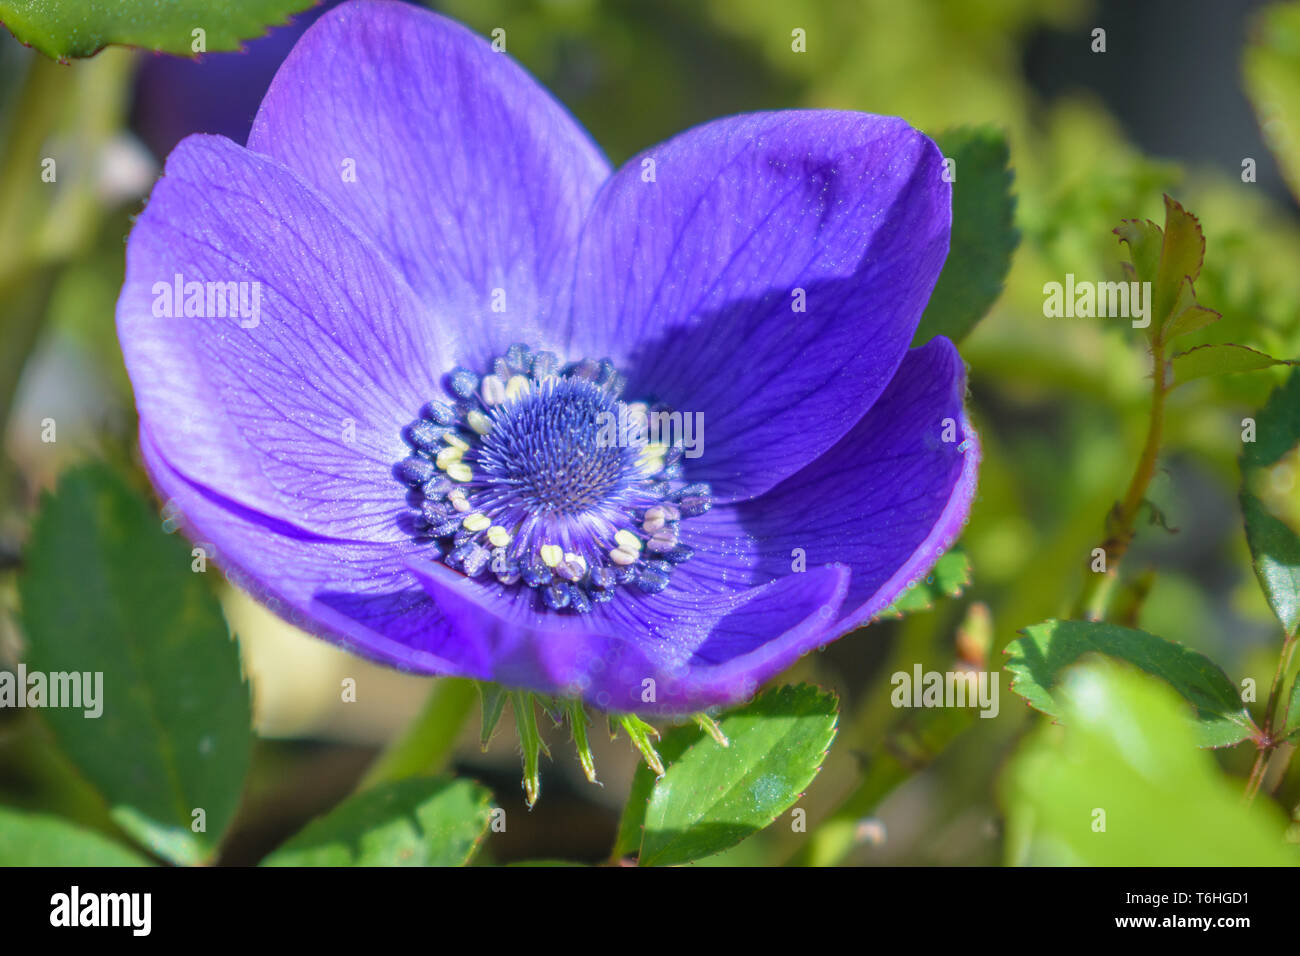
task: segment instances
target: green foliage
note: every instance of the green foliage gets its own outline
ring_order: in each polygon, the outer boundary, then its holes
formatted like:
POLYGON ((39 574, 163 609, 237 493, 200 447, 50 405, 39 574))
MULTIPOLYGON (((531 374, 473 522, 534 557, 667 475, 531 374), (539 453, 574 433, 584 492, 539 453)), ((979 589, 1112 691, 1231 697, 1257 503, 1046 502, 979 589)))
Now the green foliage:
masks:
POLYGON ((1295 635, 1300 628, 1300 535, 1295 528, 1273 512, 1259 496, 1271 470, 1300 445, 1300 375, 1293 372, 1284 385, 1274 391, 1265 407, 1256 416, 1255 441, 1244 443, 1241 464, 1243 483, 1240 498, 1254 570, 1270 606, 1288 635, 1295 635))
POLYGON ((1008 645, 1006 668, 1013 676, 1012 689, 1039 711, 1064 720, 1068 709, 1062 699, 1060 682, 1065 672, 1085 655, 1096 653, 1124 660, 1166 681, 1196 708, 1196 735, 1200 746, 1215 747, 1236 744, 1258 733, 1232 682, 1214 662, 1198 652, 1146 632, 1111 624, 1074 621, 1048 621, 1023 629, 1024 636, 1008 645))
POLYGON ((1282 723, 1282 736, 1294 738, 1300 735, 1300 673, 1292 682, 1291 692, 1286 704, 1286 709, 1282 723))
POLYGON ((672 865, 690 862, 725 850, 766 827, 797 801, 819 770, 835 733, 838 710, 837 697, 809 685, 787 686, 762 694, 746 706, 725 715, 718 724, 730 743, 725 749, 699 726, 680 727, 666 735, 658 750, 669 768, 658 781, 646 767, 639 767, 621 827, 615 853, 625 855, 639 844, 639 865, 672 865))
POLYGON ((924 580, 919 580, 902 593, 893 603, 878 615, 879 619, 898 618, 905 614, 932 609, 941 597, 958 597, 971 582, 971 570, 969 558, 960 548, 953 548, 944 554, 924 580))
POLYGON ((239 49, 242 41, 264 35, 268 27, 284 23, 289 16, 315 4, 313 0, 115 0, 0 0, 0 19, 19 40, 56 59, 90 57, 111 43, 183 55, 239 49))
POLYGON ((0 807, 0 866, 132 867, 150 865, 148 861, 134 852, 96 833, 52 816, 23 813, 0 807))
POLYGON ((990 308, 1001 293, 1020 235, 1014 225, 1015 198, 1012 192, 1013 175, 1009 168, 1009 150, 1004 134, 990 127, 952 129, 934 137, 946 160, 952 162, 956 177, 953 183, 953 223, 948 257, 912 342, 915 347, 940 334, 957 343, 965 337, 990 308))
POLYGON ((1243 60, 1245 87, 1273 153, 1280 165, 1293 193, 1300 198, 1300 2, 1273 4, 1257 14, 1243 60))
POLYGON ((1217 344, 1200 346, 1174 356, 1171 361, 1173 370, 1173 387, 1198 379, 1219 374, 1254 371, 1285 364, 1293 364, 1287 360, 1279 360, 1251 348, 1234 344, 1217 344))
POLYGON ((49 707, 41 712, 76 767, 106 798, 118 824, 154 852, 176 862, 195 863, 210 856, 233 816, 249 760, 250 693, 241 676, 239 655, 204 574, 191 571, 191 551, 184 541, 167 535, 147 502, 107 466, 94 464, 65 474, 55 494, 47 497, 32 530, 21 581, 22 618, 29 645, 27 668, 46 673, 102 674, 102 716, 87 719, 83 709, 49 707))
POLYGON ((349 798, 328 814, 313 821, 263 861, 266 866, 458 866, 466 864, 476 852, 486 832, 492 812, 490 791, 470 781, 445 778, 413 778, 377 786, 349 798))
POLYGON ((1130 247, 1132 262, 1124 264, 1125 271, 1131 281, 1150 283, 1151 293, 1148 338, 1161 341, 1191 333, 1216 321, 1221 317, 1218 313, 1197 304, 1193 285, 1200 275, 1205 255, 1205 239, 1199 220, 1166 194, 1164 198, 1165 224, 1163 230, 1150 220, 1126 220, 1113 231, 1130 247))
POLYGON ((1165 684, 1126 669, 1098 662, 1072 670, 1065 678, 1060 703, 1063 726, 1041 726, 1016 752, 1001 781, 1001 800, 1008 816, 1007 861, 1014 864, 1124 866, 1297 865, 1300 854, 1281 845, 1286 821, 1272 804, 1243 805, 1239 789, 1222 776, 1211 756, 1195 749, 1196 735, 1185 719, 1183 703, 1165 684))

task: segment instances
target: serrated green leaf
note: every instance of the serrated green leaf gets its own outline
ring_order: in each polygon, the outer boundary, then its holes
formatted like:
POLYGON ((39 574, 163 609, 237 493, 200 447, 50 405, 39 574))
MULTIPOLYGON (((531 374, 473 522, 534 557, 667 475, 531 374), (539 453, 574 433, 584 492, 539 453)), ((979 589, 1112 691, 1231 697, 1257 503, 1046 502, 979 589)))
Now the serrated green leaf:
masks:
MULTIPOLYGON (((796 802, 818 772, 835 733, 838 709, 836 695, 808 685, 783 687, 760 695, 747 705, 724 716, 718 723, 731 744, 724 748, 697 726, 682 727, 667 735, 660 752, 672 762, 664 776, 652 785, 645 809, 639 859, 641 866, 682 864, 726 850, 763 829, 796 802)), ((618 842, 624 845, 624 831, 633 824, 626 820, 618 842)), ((631 801, 638 797, 638 788, 634 786, 631 801)))
POLYGON ((1268 5, 1253 20, 1243 59, 1244 86, 1257 116, 1262 131, 1294 196, 1300 197, 1300 3, 1268 5))
POLYGON ((1173 376, 1172 388, 1200 378, 1216 375, 1254 371, 1278 365, 1291 365, 1293 361, 1274 358, 1254 349, 1234 344, 1214 344, 1200 346, 1174 356, 1172 360, 1173 376))
POLYGON ((1198 331, 1221 319, 1221 314, 1216 311, 1197 304, 1191 278, 1185 277, 1182 281, 1180 293, 1173 307, 1169 318, 1164 324, 1162 338, 1167 342, 1181 336, 1198 331))
POLYGON ((148 860, 125 847, 97 833, 53 816, 20 812, 0 807, 0 866, 9 867, 52 866, 81 867, 131 867, 152 865, 148 860))
POLYGON ((971 568, 968 556, 961 549, 955 548, 945 552, 925 579, 919 580, 906 590, 879 614, 877 618, 896 618, 906 614, 932 609, 941 597, 959 597, 971 580, 971 568))
POLYGON ((263 861, 264 866, 462 866, 472 858, 486 832, 492 812, 490 791, 466 779, 438 778, 413 778, 380 785, 352 796, 323 817, 314 820, 263 861))
POLYGON ((911 345, 918 346, 939 334, 957 342, 969 333, 999 297, 1020 237, 1013 223, 1016 203, 1012 190, 1013 175, 1009 168, 1009 152, 1005 136, 992 127, 962 128, 942 132, 935 139, 945 158, 955 161, 952 224, 949 254, 911 345))
MULTIPOLYGON (((649 800, 659 777, 643 762, 639 762, 636 769, 622 815, 613 853, 614 860, 623 859, 636 853, 641 845, 646 812, 649 800)), ((710 739, 699 724, 674 728, 667 732, 657 744, 655 749, 666 767, 671 767, 687 749, 703 739, 710 739)))
POLYGON ((1206 747, 1230 746, 1255 735, 1258 731, 1230 679, 1213 661, 1198 652, 1143 631, 1100 622, 1051 620, 1023 629, 1024 636, 1008 644, 1006 668, 1014 677, 1010 688, 1037 710, 1059 719, 1064 714, 1057 687, 1065 671, 1086 654, 1096 653, 1123 660, 1171 684, 1195 709, 1195 722, 1200 745, 1206 747))
POLYGON ((0 21, 21 41, 56 59, 91 56, 110 44, 122 45, 187 56, 203 53, 241 49, 241 42, 265 35, 269 27, 286 23, 290 15, 312 7, 317 0, 115 0, 0 0, 0 21))
POLYGON ((1163 232, 1157 224, 1150 220, 1122 220, 1120 226, 1112 230, 1122 242, 1128 244, 1132 258, 1132 273, 1131 278, 1137 281, 1150 281, 1154 286, 1159 271, 1163 245, 1163 232))
POLYGON ((191 545, 166 534, 148 502, 105 465, 93 465, 65 474, 54 496, 47 496, 31 532, 20 587, 29 672, 102 674, 102 716, 88 719, 81 709, 49 707, 40 712, 77 768, 106 797, 116 822, 156 854, 189 865, 210 856, 235 813, 250 755, 250 706, 237 652, 205 574, 192 571, 191 545))
POLYGON ((1194 283, 1200 274, 1205 254, 1205 239, 1198 220, 1176 201, 1166 194, 1164 200, 1166 214, 1159 268, 1153 290, 1153 325, 1163 324, 1165 319, 1173 315, 1175 305, 1188 287, 1187 281, 1194 283))
POLYGON ((1281 844, 1286 819, 1270 801, 1242 804, 1242 783, 1224 777, 1211 756, 1198 751, 1179 699, 1167 685, 1123 667, 1098 661, 1068 673, 1061 696, 1062 726, 1040 726, 1014 755, 1000 781, 999 792, 1008 818, 1007 861, 1012 864, 1118 866, 1235 865, 1297 865, 1300 853, 1281 844))

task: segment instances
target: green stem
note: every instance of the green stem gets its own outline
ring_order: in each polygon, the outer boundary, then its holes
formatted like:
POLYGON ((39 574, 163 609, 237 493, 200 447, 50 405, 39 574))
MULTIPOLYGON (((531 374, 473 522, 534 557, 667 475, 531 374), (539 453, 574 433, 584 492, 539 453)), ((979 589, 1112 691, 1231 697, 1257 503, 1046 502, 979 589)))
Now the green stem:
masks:
POLYGON ((1135 534, 1134 525, 1157 467, 1164 426, 1165 402, 1169 389, 1167 385, 1163 342, 1158 339, 1152 343, 1153 375, 1152 401, 1147 433, 1142 452, 1124 497, 1112 513, 1107 523, 1107 537, 1099 546, 1105 554, 1106 572, 1092 571, 1090 554, 1085 571, 1085 583, 1072 612, 1072 617, 1095 621, 1105 617, 1121 563, 1135 534))
POLYGON ((439 678, 434 683, 433 688, 422 709, 406 730, 377 757, 358 785, 358 790, 368 789, 381 784, 416 776, 434 773, 441 769, 450 755, 477 695, 473 681, 459 678, 439 678))
POLYGON ((1297 634, 1286 635, 1272 681, 1265 709, 1263 735, 1247 782, 1244 798, 1248 803, 1253 801, 1265 779, 1270 758, 1281 742, 1278 732, 1284 725, 1288 715, 1278 713, 1286 674, 1289 670, 1297 641, 1297 634))

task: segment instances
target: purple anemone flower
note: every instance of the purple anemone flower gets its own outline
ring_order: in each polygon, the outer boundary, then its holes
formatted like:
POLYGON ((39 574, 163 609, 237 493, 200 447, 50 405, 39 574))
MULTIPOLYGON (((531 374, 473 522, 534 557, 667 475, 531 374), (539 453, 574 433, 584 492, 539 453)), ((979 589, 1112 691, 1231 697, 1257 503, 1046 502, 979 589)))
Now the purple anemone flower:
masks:
POLYGON ((951 193, 936 145, 899 119, 839 111, 770 112, 719 119, 681 134, 613 170, 573 118, 508 57, 454 22, 404 4, 355 0, 321 17, 289 54, 261 104, 246 149, 218 136, 190 136, 176 147, 131 235, 116 322, 139 409, 141 450, 156 489, 229 577, 293 623, 364 656, 413 672, 460 675, 586 700, 603 710, 680 714, 742 699, 803 654, 869 621, 930 567, 961 532, 973 494, 980 451, 964 410, 964 364, 946 338, 908 349, 948 250, 951 193))

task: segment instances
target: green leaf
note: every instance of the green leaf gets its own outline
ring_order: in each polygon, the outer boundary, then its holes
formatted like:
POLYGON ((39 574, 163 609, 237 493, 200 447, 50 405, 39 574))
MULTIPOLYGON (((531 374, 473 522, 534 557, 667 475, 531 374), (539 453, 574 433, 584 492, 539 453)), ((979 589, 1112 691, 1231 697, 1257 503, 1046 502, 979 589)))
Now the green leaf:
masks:
POLYGON ((1253 22, 1243 59, 1244 85, 1265 137, 1293 194, 1300 198, 1300 4, 1273 4, 1262 10, 1253 22))
POLYGON ((1193 284, 1200 274, 1204 259, 1205 241, 1198 219, 1168 195, 1164 194, 1165 224, 1163 229, 1150 220, 1125 220, 1113 231, 1130 249, 1133 263, 1124 265, 1129 280, 1151 283, 1149 324, 1146 328, 1148 338, 1168 340, 1202 328, 1221 318, 1220 314, 1197 304, 1193 284))
POLYGON ((1122 667, 1097 661, 1067 674, 1061 698, 1062 726, 1040 726, 1010 760, 998 786, 1007 817, 1006 857, 1011 864, 1115 866, 1297 865, 1300 853, 1281 844, 1286 819, 1271 801, 1261 800, 1248 807, 1241 802, 1242 781, 1224 778, 1212 756, 1197 750, 1180 701, 1164 683, 1122 667))
POLYGON ((97 833, 53 816, 23 813, 0 806, 0 866, 134 867, 151 865, 148 860, 125 847, 97 833))
POLYGON ((945 158, 955 162, 951 240, 948 256, 911 345, 918 346, 939 334, 957 342, 969 333, 999 297, 1020 237, 1013 223, 1016 203, 1012 190, 1013 175, 1009 168, 1009 152, 1005 135, 992 127, 963 127, 943 132, 934 138, 945 158))
POLYGON ((1197 735, 1201 747, 1231 746, 1259 732, 1230 680, 1214 662, 1198 652, 1146 632, 1104 623, 1051 620, 1023 629, 1024 636, 1010 643, 1005 650, 1009 657, 1005 667, 1014 677, 1010 688, 1037 710, 1063 720, 1064 712, 1057 686, 1064 672, 1086 654, 1097 653, 1124 660, 1169 683, 1195 708, 1197 735))
POLYGON ((1160 261, 1153 290, 1153 324, 1163 324, 1165 318, 1173 316, 1175 305, 1200 275, 1205 253, 1205 240, 1198 219, 1165 193, 1164 200, 1166 214, 1160 261))
POLYGON ((1300 674, 1297 674, 1293 681, 1290 694, 1287 702, 1282 732, 1282 736, 1291 737, 1300 734, 1300 674))
POLYGON ((1252 564, 1257 578, 1270 606, 1288 635, 1294 635, 1300 627, 1300 537, 1286 524, 1273 515, 1250 491, 1243 489, 1240 498, 1245 524, 1247 541, 1252 555, 1252 564))
POLYGON ((1285 383, 1272 392, 1265 406, 1256 416, 1256 441, 1244 443, 1242 461, 1243 470, 1271 466, 1279 462, 1300 443, 1300 373, 1291 372, 1285 383))
POLYGON ((107 800, 116 822, 157 854, 178 863, 194 864, 210 856, 235 813, 251 751, 249 690, 242 678, 237 645, 232 641, 206 574, 192 571, 191 545, 165 533, 147 501, 105 465, 95 465, 66 473, 55 494, 46 498, 32 530, 20 583, 22 619, 29 646, 25 664, 28 672, 102 674, 101 717, 86 717, 84 709, 47 707, 40 712, 75 765, 107 800))
POLYGON ((355 794, 324 816, 313 821, 261 862, 266 866, 462 866, 475 854, 486 832, 492 812, 490 791, 468 780, 438 777, 404 779, 355 794))
POLYGON ((932 609, 940 597, 959 597, 971 580, 971 568, 968 556, 961 549, 955 548, 945 553, 939 560, 926 578, 913 584, 877 615, 877 619, 899 618, 905 614, 932 609))
POLYGON ((1173 374, 1172 388, 1196 379, 1215 375, 1253 371, 1280 365, 1291 365, 1293 361, 1276 359, 1256 350, 1236 344, 1214 344, 1200 346, 1174 356, 1172 360, 1173 374))
MULTIPOLYGON (((641 866, 682 864, 730 848, 763 829, 796 802, 818 772, 835 733, 838 709, 836 695, 806 684, 782 687, 762 694, 747 705, 724 716, 718 723, 731 744, 724 748, 697 726, 682 727, 665 736, 660 753, 672 762, 664 776, 652 785, 644 814, 639 859, 641 866)), ((626 845, 626 831, 635 825, 635 813, 620 829, 619 847, 626 845)), ((645 788, 633 787, 629 807, 645 788)))
POLYGON ((56 59, 92 56, 110 43, 187 56, 203 53, 241 49, 241 42, 265 35, 269 27, 286 23, 289 16, 313 6, 315 0, 99 0, 0 0, 0 21, 21 41, 56 59))
POLYGON ((1163 246, 1163 232, 1157 224, 1150 220, 1135 220, 1121 220, 1121 225, 1113 230, 1122 242, 1129 245, 1132 261, 1130 279, 1137 281, 1149 281, 1154 286, 1158 276, 1163 246))
POLYGON ((1271 471, 1286 458, 1294 455, 1300 442, 1300 373, 1292 372, 1284 384, 1273 391, 1264 407, 1255 416, 1254 441, 1244 442, 1240 464, 1243 481, 1240 498, 1253 568, 1268 602, 1288 635, 1296 634, 1300 627, 1300 537, 1295 526, 1295 498, 1284 494, 1279 501, 1270 492, 1273 486, 1271 471))
POLYGON ((1174 305, 1170 316, 1163 328, 1162 338, 1167 342, 1183 335, 1190 334, 1208 326, 1221 319, 1221 314, 1216 311, 1197 304, 1191 278, 1183 278, 1179 296, 1174 305))

